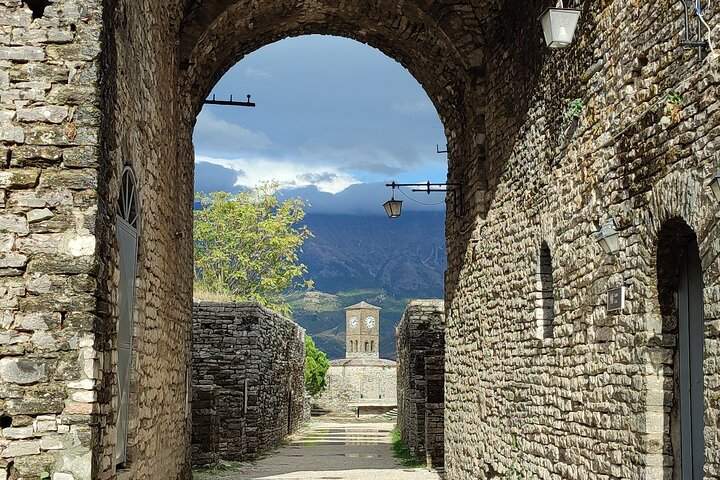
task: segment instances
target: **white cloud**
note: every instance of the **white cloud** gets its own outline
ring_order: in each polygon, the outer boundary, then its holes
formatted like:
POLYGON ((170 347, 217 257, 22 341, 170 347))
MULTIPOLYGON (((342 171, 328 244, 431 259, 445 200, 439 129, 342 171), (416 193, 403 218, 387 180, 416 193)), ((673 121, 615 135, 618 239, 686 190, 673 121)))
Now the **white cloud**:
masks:
POLYGON ((330 193, 337 193, 345 189, 349 186, 360 182, 351 176, 341 172, 336 167, 317 165, 316 166, 300 164, 289 160, 277 160, 260 157, 232 159, 217 158, 200 155, 196 156, 196 162, 208 162, 238 171, 236 185, 252 186, 269 181, 279 181, 281 188, 304 187, 314 185, 320 191, 330 193))
POLYGON ((227 121, 216 116, 205 108, 198 116, 194 134, 194 142, 198 151, 208 151, 216 153, 235 153, 250 150, 262 150, 271 146, 271 142, 265 133, 258 131, 253 131, 236 124, 227 121))
POLYGON ((427 100, 422 100, 407 102, 393 102, 391 105, 391 109, 399 113, 410 115, 430 113, 436 114, 434 107, 429 99, 427 100))
POLYGON ((244 71, 245 75, 249 77, 258 78, 272 78, 271 74, 263 70, 251 67, 247 67, 244 71))

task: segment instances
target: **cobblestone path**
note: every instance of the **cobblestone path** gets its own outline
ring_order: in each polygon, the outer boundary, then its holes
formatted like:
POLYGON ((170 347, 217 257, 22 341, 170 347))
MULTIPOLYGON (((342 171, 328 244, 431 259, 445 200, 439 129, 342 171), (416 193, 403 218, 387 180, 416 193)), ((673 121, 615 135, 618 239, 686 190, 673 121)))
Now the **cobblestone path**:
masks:
POLYGON ((424 469, 404 467, 393 455, 390 433, 393 423, 351 423, 319 422, 315 420, 290 439, 289 443, 267 457, 251 464, 242 464, 224 471, 203 472, 194 476, 199 480, 369 480, 439 480, 439 476, 424 469))

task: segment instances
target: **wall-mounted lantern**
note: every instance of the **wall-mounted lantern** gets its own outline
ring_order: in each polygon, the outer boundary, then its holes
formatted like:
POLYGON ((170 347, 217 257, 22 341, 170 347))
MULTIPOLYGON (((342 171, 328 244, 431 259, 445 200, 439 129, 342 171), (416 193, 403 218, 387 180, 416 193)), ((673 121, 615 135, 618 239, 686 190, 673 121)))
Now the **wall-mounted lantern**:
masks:
POLYGON ((718 170, 714 175, 710 183, 711 188, 716 201, 720 202, 720 170, 718 170))
POLYGON ((559 0, 557 6, 548 8, 541 16, 540 20, 543 30, 546 43, 548 47, 556 49, 565 48, 571 45, 580 16, 580 10, 575 8, 564 8, 562 0, 559 0))
MULTIPOLYGON (((397 218, 401 215, 402 201, 394 199, 394 193, 396 188, 403 193, 400 187, 414 187, 411 192, 424 192, 429 194, 435 192, 453 192, 454 213, 456 218, 462 217, 464 213, 463 197, 462 192, 462 185, 457 183, 430 183, 429 181, 425 183, 410 183, 402 184, 394 182, 385 185, 392 188, 392 198, 383 204, 383 206, 389 218, 397 218)), ((408 197, 409 199, 414 201, 412 198, 408 197)))
POLYGON ((597 243, 601 246, 606 254, 613 254, 619 251, 620 248, 619 235, 616 229, 617 225, 614 219, 611 219, 608 223, 604 224, 595 235, 597 243))
POLYGON ((394 199, 394 194, 396 185, 393 181, 392 188, 392 198, 383 204, 383 206, 389 218, 396 218, 400 217, 402 208, 402 201, 394 199))

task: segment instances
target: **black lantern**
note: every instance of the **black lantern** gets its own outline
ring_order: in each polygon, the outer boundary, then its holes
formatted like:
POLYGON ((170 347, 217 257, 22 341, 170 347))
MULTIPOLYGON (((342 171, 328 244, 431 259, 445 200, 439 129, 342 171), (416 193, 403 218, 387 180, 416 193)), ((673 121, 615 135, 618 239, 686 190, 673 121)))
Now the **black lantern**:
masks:
POLYGON ((393 190, 393 194, 392 199, 385 202, 383 206, 389 218, 396 218, 400 217, 402 208, 402 201, 394 199, 394 188, 393 190))

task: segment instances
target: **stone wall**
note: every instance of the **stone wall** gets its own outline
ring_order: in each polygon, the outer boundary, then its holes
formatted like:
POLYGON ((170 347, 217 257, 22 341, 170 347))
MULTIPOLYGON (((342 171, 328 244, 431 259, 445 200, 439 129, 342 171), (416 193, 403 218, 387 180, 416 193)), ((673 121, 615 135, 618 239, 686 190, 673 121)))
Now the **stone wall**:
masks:
MULTIPOLYGON (((528 475, 556 479, 669 477, 676 463, 671 440, 676 334, 674 304, 657 291, 668 279, 659 277, 658 245, 669 223, 686 222, 698 236, 705 284, 705 477, 720 477, 719 320, 717 203, 706 186, 718 166, 719 78, 717 57, 698 63, 694 51, 679 48, 683 27, 680 3, 586 1, 575 45, 561 52, 544 48, 537 19, 549 2, 486 0, 459 2, 320 1, 122 0, 49 2, 34 13, 20 0, 0 0, 0 272, 0 427, 0 475, 31 479, 48 470, 59 480, 115 477, 117 261, 114 221, 122 166, 132 166, 138 179, 141 211, 128 462, 123 466, 134 479, 189 478, 190 422, 186 403, 191 334, 193 125, 203 99, 226 69, 252 51, 287 36, 314 33, 342 35, 372 44, 407 67, 428 92, 447 130, 450 182, 463 182, 464 214, 447 217, 446 469, 449 479, 496 478, 515 466, 528 475), (552 266, 553 328, 538 336, 536 279, 542 242, 548 245, 552 266), (612 216, 618 221, 622 247, 618 255, 604 255, 590 235, 612 216), (621 314, 608 314, 604 307, 607 288, 628 285, 628 303, 621 314), (580 98, 585 106, 577 119, 568 118, 570 101, 580 98)), ((720 15, 708 10, 707 21, 714 27, 720 15)))
POLYGON ((442 467, 444 463, 444 342, 445 313, 444 300, 412 300, 406 309, 396 331, 397 345, 397 393, 398 409, 397 424, 402 438, 416 458, 426 458, 429 467, 434 468, 442 467))
MULTIPOLYGON (((506 2, 501 22, 487 34, 494 39, 488 53, 487 162, 478 166, 488 181, 485 209, 470 225, 472 240, 457 259, 460 271, 446 286, 448 305, 446 361, 446 472, 451 479, 501 478, 515 474, 551 479, 615 479, 678 478, 672 437, 677 434, 672 418, 678 400, 674 393, 677 312, 671 292, 657 291, 678 270, 681 254, 668 255, 658 247, 667 237, 669 224, 688 224, 698 237, 703 268, 705 320, 704 478, 720 477, 720 388, 720 319, 718 204, 707 185, 719 165, 718 138, 720 127, 720 70, 716 55, 699 64, 696 51, 679 48, 683 28, 680 4, 657 1, 621 3, 606 1, 583 2, 583 15, 574 46, 562 51, 551 51, 538 42, 542 34, 537 19, 549 2, 506 2), (538 335, 536 312, 537 281, 543 241, 547 244, 552 258, 553 334, 538 335), (621 249, 614 255, 605 254, 592 235, 613 216, 617 220, 621 249), (627 304, 620 313, 606 312, 607 290, 627 285, 627 304), (569 116, 569 103, 578 97, 585 104, 577 121, 569 116)), ((711 26, 720 21, 716 6, 707 14, 711 26)))
MULTIPOLYGON (((193 384, 198 393, 206 387, 214 387, 217 398, 216 414, 219 424, 217 443, 220 458, 226 460, 247 460, 273 448, 286 436, 298 428, 306 418, 306 403, 304 381, 305 349, 305 331, 295 323, 255 303, 223 303, 202 302, 194 304, 193 315, 193 384)), ((212 419, 202 416, 193 418, 193 430, 205 429, 212 419)), ((193 459, 195 464, 202 465, 208 463, 203 455, 193 459)), ((204 435, 195 439, 200 442, 204 441, 204 435)), ((202 450, 203 445, 196 445, 195 449, 202 450)))
POLYGON ((219 448, 220 436, 219 393, 215 385, 201 385, 193 387, 192 400, 192 440, 191 453, 194 466, 212 468, 220 462, 220 452, 219 448))
POLYGON ((100 217, 97 188, 102 172, 98 159, 101 120, 98 76, 102 22, 99 2, 83 1, 54 2, 31 10, 23 1, 5 0, 0 1, 0 477, 38 479, 43 472, 50 472, 60 479, 86 480, 92 477, 90 458, 96 435, 97 387, 102 376, 102 340, 96 330, 101 301, 97 295, 100 263, 95 255, 102 242, 95 229, 100 217))

